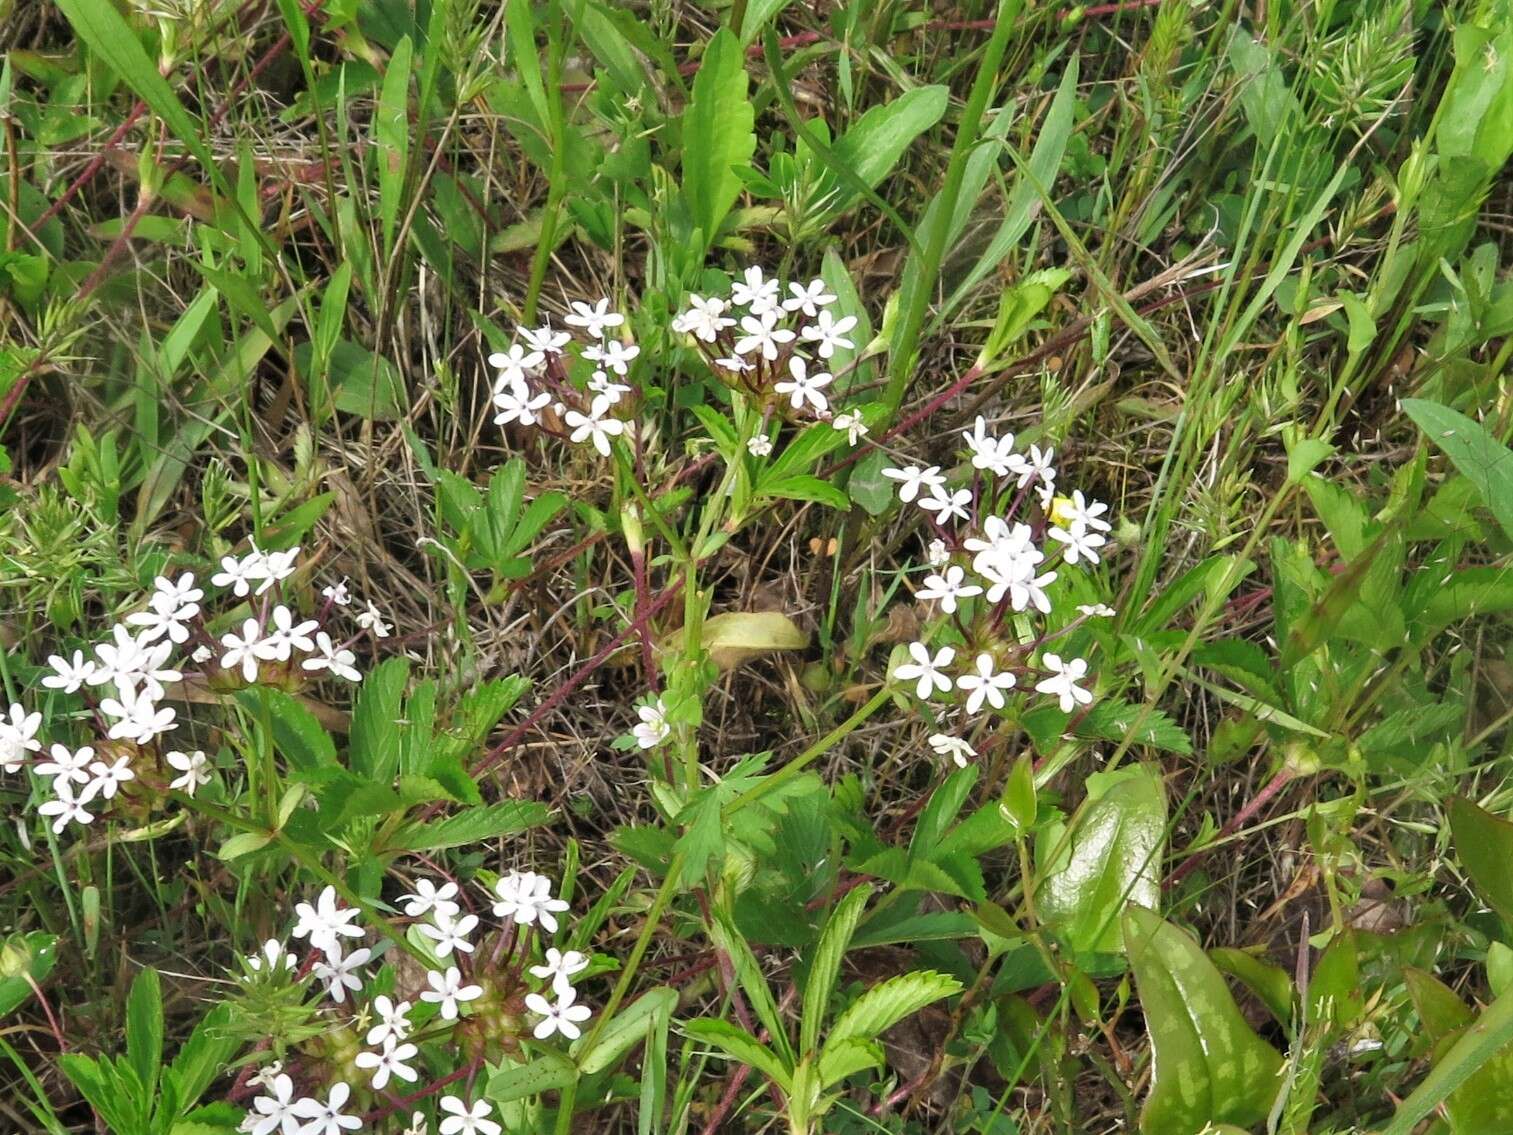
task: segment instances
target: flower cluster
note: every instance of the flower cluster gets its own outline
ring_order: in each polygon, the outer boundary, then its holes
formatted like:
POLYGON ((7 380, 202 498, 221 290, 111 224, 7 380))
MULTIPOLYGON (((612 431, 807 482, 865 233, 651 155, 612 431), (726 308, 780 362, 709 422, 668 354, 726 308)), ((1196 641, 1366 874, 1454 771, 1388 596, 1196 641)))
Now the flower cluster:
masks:
MULTIPOLYGON (((494 950, 481 951, 480 916, 462 910, 466 899, 456 882, 417 878, 412 891, 395 902, 410 923, 407 938, 426 965, 425 987, 417 992, 421 1008, 397 994, 374 995, 357 1017, 366 1027, 363 1048, 351 1059, 374 1093, 383 1093, 393 1082, 416 1083, 420 1077, 419 1031, 429 1040, 446 1035, 437 1030, 464 1018, 469 1004, 489 996, 511 998, 525 985, 524 974, 544 984, 524 994, 524 1008, 539 1018, 531 1033, 540 1041, 558 1034, 569 1040, 577 1039, 592 1010, 578 1002, 572 979, 586 970, 591 959, 577 951, 547 947, 537 956, 527 930, 538 927, 541 935, 555 934, 568 903, 554 896, 550 878, 528 871, 510 873, 494 882, 492 912, 503 921, 494 950)), ((310 974, 323 986, 328 1012, 344 1020, 364 990, 367 967, 381 947, 346 948, 365 934, 356 908, 341 905, 334 885, 325 887, 314 903, 297 903, 292 938, 307 941, 312 953, 305 970, 280 940, 268 940, 259 953, 244 960, 244 981, 301 982, 310 974)), ((361 1127, 360 1118, 341 1112, 354 1092, 351 1084, 339 1079, 330 1084, 325 1098, 296 1094, 294 1080, 279 1063, 268 1063, 253 1081, 260 1090, 239 1128, 248 1135, 334 1135, 361 1127)), ((439 1099, 441 1135, 500 1135, 489 1102, 445 1094, 439 1099)), ((416 1112, 410 1129, 425 1131, 424 1114, 416 1112)))
MULTIPOLYGON (((923 639, 908 644, 908 660, 894 668, 893 677, 912 684, 921 701, 958 694, 967 715, 1005 707, 1011 691, 1033 685, 1034 691, 1055 698, 1064 713, 1092 704, 1093 694, 1085 685, 1089 667, 1085 658, 1067 657, 1045 648, 1089 618, 1114 614, 1105 604, 1082 605, 1065 625, 1024 642, 1004 631, 1012 616, 1053 613, 1051 589, 1067 566, 1098 564, 1110 527, 1105 504, 1087 499, 1081 491, 1059 495, 1053 449, 1032 445, 1020 452, 1011 433, 993 434, 982 416, 964 434, 967 484, 954 484, 940 466, 901 465, 883 468, 882 475, 896 482, 901 502, 915 504, 927 514, 934 535, 928 553, 931 569, 915 596, 932 603, 944 618, 941 627, 954 620, 960 642, 934 649, 923 639)), ((974 753, 968 742, 940 732, 930 738, 931 749, 961 765, 974 753)))
MULTIPOLYGON (((217 640, 209 631, 202 603, 207 594, 192 572, 157 578, 143 608, 126 615, 92 650, 50 656, 42 687, 83 701, 97 731, 95 742, 75 748, 54 742, 42 760, 41 713, 14 703, 0 720, 0 770, 14 775, 29 763, 51 792, 37 810, 59 834, 71 823, 88 825, 147 764, 140 759, 161 749, 162 764, 172 773, 166 787, 191 795, 211 779, 211 763, 203 751, 166 749, 161 740, 180 726, 177 711, 167 703, 170 688, 192 671, 210 683, 235 674, 252 684, 270 667, 312 675, 325 671, 354 682, 360 678, 350 641, 337 643, 316 618, 301 618, 285 601, 284 584, 295 572, 299 549, 265 552, 254 547, 245 556, 225 556, 209 583, 246 602, 253 613, 217 640)), ((344 582, 326 588, 322 617, 352 601, 344 582)), ((372 607, 357 617, 358 626, 382 637, 390 630, 372 607)))

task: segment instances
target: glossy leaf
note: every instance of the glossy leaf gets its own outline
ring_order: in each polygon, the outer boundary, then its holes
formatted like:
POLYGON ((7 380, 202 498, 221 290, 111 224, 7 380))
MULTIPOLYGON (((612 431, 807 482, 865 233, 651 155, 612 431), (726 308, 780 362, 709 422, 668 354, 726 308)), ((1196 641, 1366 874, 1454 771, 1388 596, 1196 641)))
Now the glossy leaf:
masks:
POLYGON ((1247 1025, 1221 975, 1192 938, 1148 909, 1131 905, 1123 918, 1123 934, 1153 1050, 1154 1068, 1150 1090, 1139 1119, 1143 1135, 1198 1135, 1208 1124, 1230 1123, 1247 1128, 1264 1120, 1280 1087, 1281 1056, 1247 1025))
POLYGON ((32 980, 39 984, 47 978, 57 960, 56 936, 41 931, 9 936, 0 946, 0 1019, 32 996, 32 980))

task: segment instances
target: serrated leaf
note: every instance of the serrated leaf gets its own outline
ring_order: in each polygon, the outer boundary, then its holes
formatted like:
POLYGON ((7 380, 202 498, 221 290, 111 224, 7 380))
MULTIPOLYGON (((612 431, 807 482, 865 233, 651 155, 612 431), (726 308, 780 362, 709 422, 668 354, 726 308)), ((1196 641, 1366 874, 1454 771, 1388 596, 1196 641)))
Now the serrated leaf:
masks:
POLYGON ((1140 1126, 1144 1135, 1196 1135, 1210 1124, 1230 1123, 1247 1128, 1264 1121, 1280 1087, 1281 1056, 1249 1027, 1219 973, 1191 937, 1149 910, 1131 905, 1123 918, 1124 938, 1152 1045, 1153 1072, 1149 1094, 1141 1111, 1140 1126))
POLYGON ((827 1047, 816 1067, 822 1089, 827 1088, 858 1072, 882 1066, 884 1059, 884 1052, 881 1044, 858 1039, 850 1039, 827 1047))
POLYGON ((831 995, 834 989, 842 961, 872 892, 871 886, 863 884, 854 888, 836 905, 820 934, 803 988, 799 1052, 808 1053, 815 1049, 831 995))
POLYGON ((839 1018, 828 1034, 822 1053, 821 1059, 835 1047, 851 1039, 875 1040, 900 1020, 941 999, 952 996, 961 991, 961 983, 952 976, 933 971, 916 971, 885 980, 861 995, 839 1018))
POLYGON ((1078 736, 1118 743, 1122 743, 1128 738, 1131 742, 1185 755, 1192 754, 1192 742, 1182 727, 1163 711, 1114 700, 1105 700, 1093 705, 1075 729, 1078 736))
POLYGON ((686 1023, 683 1027, 685 1032, 694 1039, 716 1048, 728 1058, 758 1070, 786 1091, 791 1084, 791 1073, 776 1053, 748 1033, 736 1026, 722 1020, 701 1018, 686 1023))
POLYGON ((395 726, 399 720, 403 693, 409 672, 409 662, 403 658, 390 658, 368 673, 359 690, 352 714, 349 761, 353 772, 369 780, 385 784, 391 782, 398 771, 401 742, 400 730, 395 726))
POLYGON ((408 824, 397 831, 384 850, 392 852, 403 851, 423 851, 465 846, 506 835, 515 834, 546 822, 550 815, 549 808, 535 801, 511 800, 469 809, 441 820, 408 824))
POLYGON ((705 248, 711 246, 723 221, 741 191, 741 180, 735 169, 748 165, 755 151, 754 110, 747 96, 748 84, 744 53, 737 38, 728 28, 721 28, 708 43, 692 88, 691 101, 683 117, 682 184, 695 225, 701 230, 705 248))

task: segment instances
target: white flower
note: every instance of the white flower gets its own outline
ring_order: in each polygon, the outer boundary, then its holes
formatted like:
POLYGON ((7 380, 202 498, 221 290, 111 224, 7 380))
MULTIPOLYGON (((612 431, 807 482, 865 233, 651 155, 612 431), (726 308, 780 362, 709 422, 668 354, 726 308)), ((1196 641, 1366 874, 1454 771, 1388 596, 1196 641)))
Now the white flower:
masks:
POLYGON ((347 989, 357 993, 362 987, 362 981, 357 972, 372 956, 372 951, 364 946, 344 956, 338 943, 333 940, 326 948, 326 960, 316 962, 312 970, 316 977, 326 983, 328 993, 334 1001, 340 1004, 345 1002, 347 989))
POLYGON ((528 387, 521 385, 496 390, 492 396, 492 402, 499 412, 492 418, 495 425, 504 426, 517 422, 526 426, 537 424, 539 420, 539 412, 551 402, 551 396, 545 392, 532 396, 528 387))
POLYGON ((773 451, 773 441, 770 435, 763 433, 759 433, 747 440, 747 451, 752 457, 763 458, 771 455, 773 451))
POLYGON ((87 826, 96 817, 85 808, 93 799, 91 789, 86 786, 82 793, 76 794, 72 782, 61 779, 53 782, 54 798, 41 804, 38 808, 39 815, 56 817, 51 826, 55 834, 60 834, 71 821, 87 826))
POLYGON ((295 1104, 295 1112, 307 1121, 301 1129, 301 1135, 341 1135, 345 1131, 356 1131, 362 1127, 361 1116, 344 1114, 341 1110, 347 1103, 351 1093, 350 1087, 346 1082, 338 1081, 331 1085, 325 1103, 310 1097, 302 1099, 295 1104))
POLYGON ((77 692, 91 677, 95 669, 95 662, 86 659, 81 650, 75 650, 70 660, 58 655, 49 656, 48 663, 54 673, 41 679, 41 683, 44 687, 68 693, 77 692))
POLYGON ((563 420, 571 431, 569 440, 579 444, 589 440, 602 457, 610 456, 610 439, 625 434, 625 421, 604 417, 611 408, 609 400, 601 395, 593 399, 589 414, 585 415, 576 410, 567 410, 563 420))
POLYGON ((845 335, 857 324, 856 316, 845 316, 837 321, 829 311, 820 311, 814 324, 807 325, 800 330, 804 340, 817 343, 816 351, 822 359, 830 359, 838 347, 852 349, 856 344, 845 335))
POLYGON ((113 799, 121 785, 127 781, 135 779, 128 755, 120 755, 111 765, 99 760, 92 762, 89 770, 91 775, 88 785, 87 794, 96 795, 106 800, 113 799))
POLYGON ((199 601, 205 593, 195 585, 195 575, 186 572, 175 582, 163 576, 156 577, 148 609, 127 616, 126 623, 144 628, 139 641, 149 642, 166 635, 175 645, 186 642, 190 633, 185 624, 197 616, 200 611, 199 601))
POLYGON ((1103 603, 1078 605, 1077 609, 1080 614, 1089 617, 1115 617, 1118 612, 1113 608, 1103 603))
POLYGON ((221 571, 210 578, 212 585, 220 587, 231 587, 235 596, 239 598, 249 596, 252 582, 263 577, 262 566, 263 554, 255 548, 245 556, 239 557, 228 555, 221 559, 221 571))
POLYGON ((977 553, 973 561, 973 570, 980 574, 984 572, 984 565, 997 564, 1001 569, 1025 559, 1031 567, 1041 562, 1044 557, 1032 544, 1032 531, 1028 525, 1020 523, 1010 524, 1001 518, 990 516, 983 522, 983 535, 987 538, 968 536, 962 544, 967 550, 977 553))
POLYGON ((315 904, 299 903, 295 909, 298 920, 292 932, 295 938, 309 937, 311 946, 329 954, 339 950, 339 936, 360 937, 366 932, 353 922, 361 915, 359 909, 339 906, 335 886, 327 885, 320 893, 315 904))
POLYGON ((244 621, 241 635, 228 631, 221 637, 221 643, 225 650, 221 659, 221 666, 229 671, 240 668, 245 681, 251 683, 257 680, 260 661, 264 659, 266 647, 261 649, 262 639, 261 629, 256 618, 249 618, 244 621))
POLYGON ((742 280, 734 284, 731 291, 731 301, 735 304, 749 307, 754 314, 760 315, 778 307, 779 282, 774 279, 765 279, 761 267, 753 266, 745 270, 742 280))
POLYGON ((603 297, 593 306, 580 301, 571 302, 572 313, 564 317, 564 322, 571 326, 582 328, 590 335, 596 338, 603 338, 605 329, 622 325, 625 321, 622 313, 609 311, 609 299, 603 297))
POLYGON ((278 1076, 283 1073, 283 1065, 281 1061, 274 1060, 261 1067, 249 1078, 249 1084, 266 1092, 272 1091, 278 1076))
POLYGON ((773 389, 776 394, 789 396, 791 408, 802 411, 806 403, 811 405, 817 414, 824 413, 828 407, 828 401, 820 391, 833 381, 833 376, 826 372, 809 373, 806 361, 796 355, 789 359, 790 380, 783 380, 774 384, 773 389))
POLYGON ((246 957, 246 965, 251 971, 275 973, 281 969, 286 972, 293 972, 297 967, 297 960, 294 954, 287 951, 283 943, 277 939, 270 939, 265 941, 259 952, 246 957))
POLYGON ((985 418, 978 416, 971 431, 965 431, 962 435, 972 456, 971 463, 974 468, 991 472, 997 477, 1005 477, 1017 468, 1013 446, 1014 438, 1011 433, 1000 438, 987 433, 985 418))
POLYGON ((322 596, 336 606, 348 606, 352 600, 347 580, 345 578, 335 584, 329 585, 322 589, 322 596))
POLYGON ((460 970, 455 966, 449 966, 444 973, 429 971, 426 976, 431 989, 420 993, 421 1001, 439 1004, 441 1017, 446 1020, 455 1020, 459 1015, 460 1003, 473 1000, 481 996, 483 991, 479 985, 463 985, 460 970))
POLYGON ((104 698, 99 707, 102 714, 117 719, 106 735, 111 739, 126 739, 147 745, 158 736, 175 729, 176 711, 169 707, 159 707, 154 699, 145 691, 140 693, 128 690, 119 693, 118 698, 104 698))
POLYGON ((456 1095, 448 1095, 441 1098, 439 1108, 448 1115, 439 1124, 440 1135, 500 1135, 501 1125, 489 1118, 493 1114, 491 1105, 486 1100, 479 1100, 469 1105, 456 1095))
POLYGON ((688 296, 689 308, 674 319, 672 323, 673 330, 685 334, 691 334, 703 342, 710 343, 715 341, 720 331, 735 325, 735 319, 723 315, 727 305, 718 297, 704 298, 694 293, 688 296))
POLYGON ((779 315, 776 311, 768 310, 763 313, 743 316, 740 321, 740 327, 745 334, 736 341, 734 349, 737 354, 744 356, 755 351, 768 361, 776 360, 781 345, 792 342, 796 336, 792 330, 778 326, 779 315))
POLYGON ((1048 614, 1052 608, 1045 588, 1058 577, 1054 570, 1038 576, 1034 575, 1034 565, 1039 557, 1037 552, 1035 560, 1025 556, 1015 560, 993 559, 982 566, 981 573, 990 585, 985 595, 989 602, 998 603, 1007 593, 1013 610, 1022 611, 1032 605, 1043 614, 1048 614))
POLYGON ((977 713, 985 701, 994 708, 1001 709, 1005 704, 1003 691, 1014 687, 1016 683, 1015 674, 1005 671, 997 671, 995 660, 989 653, 978 653, 975 662, 975 671, 958 677, 956 681, 957 688, 970 691, 966 705, 967 713, 977 713))
POLYGON ((294 1088, 291 1078, 286 1074, 278 1074, 263 1095, 254 1098, 250 1135, 272 1135, 275 1131, 281 1135, 298 1135, 302 1122, 301 1117, 295 1109, 294 1088))
POLYGON ((351 650, 337 647, 326 631, 318 631, 315 638, 315 653, 310 657, 302 660, 301 666, 304 670, 313 671, 328 669, 335 675, 354 682, 360 681, 361 675, 355 666, 356 656, 351 650))
POLYGON ((861 438, 867 435, 869 431, 862 417, 859 413, 848 412, 837 415, 832 421, 832 427, 839 431, 845 431, 848 436, 848 444, 855 446, 861 438))
POLYGON ((1019 477, 1018 484, 1021 488, 1037 478, 1049 483, 1054 482, 1055 472, 1052 462, 1054 455, 1054 448, 1047 448, 1043 453, 1036 445, 1031 445, 1027 456, 1023 457, 1021 465, 1018 470, 1019 477))
POLYGON ((66 781, 72 781, 82 785, 88 783, 90 779, 87 769, 94 756, 95 752, 92 747, 83 747, 75 752, 60 744, 54 743, 50 748, 51 760, 37 764, 34 770, 38 775, 66 781))
POLYGON ((404 896, 400 899, 405 915, 414 918, 422 917, 433 911, 455 916, 461 909, 455 899, 459 892, 458 884, 448 881, 438 888, 430 879, 420 878, 414 883, 415 889, 413 894, 404 896))
POLYGON ((958 767, 964 768, 970 759, 977 755, 975 750, 966 740, 943 733, 934 733, 927 740, 933 752, 941 756, 949 756, 958 767))
POLYGON ((570 979, 588 967, 589 957, 581 952, 571 950, 564 952, 552 947, 546 950, 544 964, 529 967, 530 974, 542 980, 551 980, 554 988, 560 991, 570 987, 570 979))
POLYGON ((784 300, 782 305, 784 309, 790 312, 800 312, 808 318, 814 318, 819 314, 819 310, 835 302, 838 297, 827 292, 825 282, 821 279, 815 278, 806 286, 795 283, 789 283, 790 298, 784 300))
POLYGON ((1080 559, 1093 563, 1099 562, 1099 556, 1096 550, 1107 542, 1102 534, 1074 523, 1069 531, 1058 526, 1051 526, 1046 535, 1064 545, 1064 558, 1068 564, 1076 564, 1080 559))
POLYGON ((966 507, 972 503, 973 495, 969 489, 960 489, 953 492, 943 489, 937 489, 937 495, 921 498, 918 503, 921 508, 927 511, 936 513, 935 522, 942 525, 951 517, 966 519, 970 518, 966 507))
POLYGON ((918 598, 930 600, 938 600, 943 611, 949 615, 957 610, 958 600, 982 594, 983 589, 976 584, 964 583, 965 575, 964 569, 956 565, 950 565, 943 574, 932 574, 926 577, 925 585, 916 592, 918 598))
POLYGON ((738 374, 753 370, 754 366, 738 356, 732 356, 714 360, 714 365, 732 373, 738 374))
POLYGON ((1074 490, 1070 498, 1062 497, 1056 499, 1053 510, 1053 520, 1061 526, 1070 528, 1078 525, 1091 530, 1106 532, 1111 531, 1111 525, 1101 517, 1108 509, 1108 505, 1101 502, 1089 502, 1080 490, 1074 490))
POLYGON ((282 662, 288 661, 294 649, 305 653, 314 650, 315 645, 310 636, 320 626, 316 620, 311 619, 296 623, 294 613, 286 605, 277 605, 271 611, 272 630, 257 647, 265 658, 282 662))
POLYGON ((558 998, 555 1005, 538 993, 526 994, 525 1003, 527 1009, 544 1017, 533 1029, 533 1035, 538 1039, 543 1040, 558 1032, 568 1040, 575 1040, 582 1034, 578 1024, 589 1019, 592 1014, 590 1007, 575 1004, 576 992, 571 986, 554 988, 558 998))
POLYGON ((410 1124, 400 1135, 428 1135, 429 1128, 425 1113, 416 1110, 412 1115, 410 1124))
POLYGON ((916 641, 909 644, 908 652, 914 661, 897 667, 893 673, 893 677, 906 681, 917 681, 916 694, 921 699, 928 699, 935 689, 943 693, 952 689, 952 679, 940 671, 950 665, 956 655, 953 647, 945 646, 933 657, 924 642, 916 641))
POLYGON ((169 788, 182 791, 187 795, 193 796, 197 788, 209 783, 211 779, 208 759, 203 751, 196 750, 188 754, 178 751, 171 751, 166 754, 167 763, 182 774, 171 781, 169 788))
POLYGON ((621 376, 626 376, 629 365, 640 353, 639 346, 623 344, 619 339, 605 339, 602 345, 591 345, 583 350, 583 357, 599 364, 601 369, 613 372, 621 376))
POLYGON ((443 958, 450 956, 454 950, 471 953, 475 946, 465 937, 477 927, 479 920, 477 916, 470 914, 457 917, 436 910, 432 923, 420 923, 417 928, 419 933, 433 940, 436 956, 443 958))
POLYGON ((497 880, 494 889, 500 901, 493 904, 493 913, 499 918, 510 918, 524 926, 538 921, 545 932, 554 933, 559 929, 556 914, 568 910, 567 902, 552 897, 550 878, 528 871, 511 873, 497 880))
POLYGON ((378 1014, 379 1021, 369 1029, 365 1039, 368 1046, 376 1046, 384 1043, 391 1037, 398 1041, 403 1041, 409 1034, 413 1026, 408 1017, 411 1005, 407 1000, 395 1003, 387 996, 379 995, 373 1000, 372 1007, 378 1014))
POLYGON ((357 1054, 354 1060, 356 1067, 372 1072, 371 1085, 374 1091, 382 1090, 393 1075, 413 1084, 418 1078, 418 1073, 406 1063, 418 1054, 417 1045, 397 1041, 391 1037, 385 1041, 378 1052, 364 1051, 357 1054))
POLYGON ((927 563, 933 568, 939 569, 949 563, 951 553, 944 541, 938 538, 932 538, 927 546, 926 553, 927 563))
POLYGON ((198 665, 202 665, 215 657, 215 652, 207 645, 203 643, 197 645, 191 654, 191 660, 198 665))
POLYGON ((1036 685, 1035 691, 1059 697, 1061 712, 1070 713, 1078 705, 1090 705, 1093 699, 1092 693, 1076 684, 1088 673, 1088 663, 1082 658, 1072 658, 1065 662, 1056 654, 1044 653, 1040 662, 1053 674, 1036 685))
POLYGON ((637 714, 641 721, 631 731, 641 749, 653 748, 665 741, 670 734, 671 728, 666 719, 666 710, 662 701, 659 697, 652 703, 637 707, 637 714))
POLYGON ((571 340, 569 333, 552 329, 548 324, 536 329, 520 328, 519 333, 531 349, 544 355, 559 355, 563 353, 563 349, 571 340))
POLYGON ((94 647, 98 663, 87 680, 94 686, 114 683, 120 692, 133 691, 141 678, 151 656, 147 645, 129 631, 123 622, 112 626, 112 639, 94 647))
POLYGON ((932 493, 945 485, 945 478, 941 475, 939 466, 930 466, 924 469, 913 465, 900 468, 894 467, 885 467, 880 471, 883 477, 900 482, 899 499, 904 503, 910 503, 919 495, 922 489, 929 489, 932 493))
POLYGON ((370 631, 379 639, 388 638, 392 631, 392 627, 385 621, 381 612, 369 600, 364 611, 360 612, 355 616, 355 620, 360 629, 370 631))
POLYGON ((528 374, 535 371, 544 361, 544 353, 533 349, 529 351, 518 344, 512 344, 507 352, 491 354, 487 359, 488 365, 497 371, 494 387, 496 391, 508 387, 526 387, 528 374))
POLYGON ((595 370, 588 382, 587 388, 593 395, 604 398, 609 406, 618 405, 622 400, 624 395, 630 393, 632 387, 611 380, 610 376, 602 370, 595 370))
POLYGON ((268 591, 273 585, 291 576, 295 570, 295 562, 301 547, 297 546, 284 551, 263 553, 253 568, 254 577, 262 579, 255 593, 261 595, 268 591))

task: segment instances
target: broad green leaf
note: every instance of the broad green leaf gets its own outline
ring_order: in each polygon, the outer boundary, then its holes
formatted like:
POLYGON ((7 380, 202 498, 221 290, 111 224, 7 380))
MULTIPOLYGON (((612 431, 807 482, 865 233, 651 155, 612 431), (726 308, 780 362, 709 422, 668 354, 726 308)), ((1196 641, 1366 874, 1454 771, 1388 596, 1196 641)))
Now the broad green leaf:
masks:
POLYGON ((1499 914, 1506 928, 1513 932, 1513 874, 1508 867, 1513 861, 1513 824, 1488 812, 1466 799, 1458 796, 1450 800, 1449 818, 1456 851, 1479 896, 1499 914))
POLYGON ((1493 1001, 1470 1026, 1466 1028, 1435 1063, 1428 1075, 1399 1106, 1381 1135, 1410 1135, 1427 1115, 1444 1103, 1450 1114, 1452 1129, 1459 1135, 1501 1135, 1513 1119, 1513 1063, 1507 1051, 1513 1040, 1513 994, 1506 994, 1493 1001))
POLYGON ((1163 710, 1152 709, 1113 699, 1098 701, 1078 722, 1075 731, 1078 736, 1118 743, 1129 742, 1187 755, 1193 753, 1192 743, 1184 729, 1163 710))
MULTIPOLYGON (((914 88, 888 103, 870 107, 836 143, 830 152, 837 161, 845 164, 866 187, 875 188, 888 174, 917 137, 940 121, 948 104, 949 88, 944 85, 929 85, 914 88)), ((857 199, 849 186, 838 190, 826 210, 839 214, 857 199)))
POLYGON ((895 483, 882 476, 882 470, 892 464, 889 455, 881 449, 875 449, 853 467, 847 482, 847 491, 852 502, 858 504, 872 517, 881 516, 892 507, 895 483))
POLYGON ((395 833, 383 851, 423 851, 465 846, 506 835, 515 834, 546 822, 551 814, 546 806, 534 801, 512 800, 467 809, 453 816, 435 821, 408 824, 395 833))
POLYGON ((662 986, 648 991, 630 1004, 622 1007, 600 1031, 591 1050, 579 1051, 575 1044, 572 1054, 583 1075, 594 1075, 611 1067, 638 1042, 645 1039, 649 1024, 665 1029, 678 1002, 677 992, 670 987, 662 986))
POLYGON ((241 1047, 241 1042, 231 1029, 232 1011, 229 1005, 219 1004, 204 1015, 174 1057, 167 1074, 175 1079, 181 1108, 191 1107, 216 1079, 226 1071, 227 1064, 241 1047))
POLYGON ((1121 939, 1118 914, 1131 902, 1152 909, 1160 903, 1159 873, 1167 816, 1164 788, 1158 772, 1142 766, 1117 772, 1112 782, 1099 779, 1100 773, 1089 779, 1089 802, 1068 833, 1062 824, 1051 824, 1040 836, 1037 848, 1041 880, 1035 894, 1036 906, 1044 922, 1076 953, 1118 953, 1121 939))
POLYGON ((1293 981, 1284 969, 1260 959, 1254 954, 1242 949, 1222 947, 1209 950, 1210 960, 1222 971, 1239 980, 1260 999, 1278 1022, 1285 1025, 1291 1020, 1293 981))
POLYGON ((853 888, 835 907, 820 934, 803 988, 799 1052, 808 1053, 816 1048, 829 1001, 837 980, 842 961, 872 892, 872 886, 864 884, 853 888))
POLYGON ((740 1028, 723 1020, 705 1018, 687 1022, 683 1027, 685 1032, 695 1040, 719 1049, 728 1058, 756 1069, 786 1091, 790 1086, 791 1072, 771 1049, 740 1028))
POLYGON ((576 1083, 579 1073, 574 1063, 560 1054, 550 1050, 544 1050, 528 1063, 499 1069, 492 1072, 483 1093, 496 1103, 505 1103, 551 1091, 564 1089, 576 1083))
POLYGON ((1402 399, 1402 408, 1433 443, 1448 455, 1458 471, 1475 486, 1484 503, 1493 513, 1506 535, 1513 539, 1513 451, 1493 437, 1483 425, 1450 408, 1423 399, 1402 399))
POLYGON ((916 971, 885 980, 864 993, 844 1011, 829 1032, 822 1050, 821 1061, 840 1044, 855 1039, 874 1041, 904 1018, 937 1001, 960 992, 962 987, 956 978, 934 971, 916 971))
POLYGON ((154 968, 146 968, 138 973, 132 984, 127 1002, 126 1023, 126 1052, 129 1062, 150 1095, 155 1090, 161 1065, 164 1036, 163 1009, 159 976, 154 968))
POLYGON ((0 949, 0 1019, 32 996, 32 981, 40 985, 48 976, 57 960, 56 936, 37 931, 25 934, 14 934, 6 938, 0 949))
POLYGON ((338 767, 335 745, 331 737, 308 708, 295 697, 278 690, 261 686, 239 692, 238 699, 249 714, 257 717, 266 703, 272 725, 275 750, 285 759, 291 770, 307 772, 338 767))
POLYGON ((397 724, 401 717, 402 698, 409 671, 408 661, 403 658, 390 658, 368 673, 360 687, 352 713, 349 761, 352 771, 365 779, 383 784, 391 783, 398 771, 401 739, 397 724))
POLYGON ((846 493, 818 477, 807 475, 797 475, 778 479, 764 478, 758 487, 759 495, 766 499, 806 501, 824 504, 839 511, 849 511, 851 502, 846 493))
POLYGON ((1248 1026, 1218 971, 1191 937, 1149 910, 1131 904, 1123 918, 1124 938, 1152 1045, 1154 1067, 1149 1094, 1140 1114, 1143 1135, 1197 1135, 1209 1124, 1230 1123, 1247 1129, 1265 1119, 1280 1087, 1281 1056, 1248 1026))
POLYGON ((693 84, 691 101, 683 117, 683 145, 682 170, 683 188, 695 223, 701 231, 706 249, 713 243, 720 226, 739 195, 742 184, 735 168, 748 165, 755 150, 754 112, 747 95, 748 82, 743 51, 737 37, 727 28, 721 28, 708 44, 693 84))
POLYGON ((827 1088, 858 1072, 881 1066, 885 1058, 883 1047, 879 1042, 854 1038, 828 1046, 816 1066, 821 1088, 827 1088))
POLYGON ((399 41, 390 57, 373 121, 378 171, 380 214, 385 255, 393 253, 395 226, 404 197, 403 190, 408 162, 410 128, 408 112, 413 50, 409 35, 399 41))

